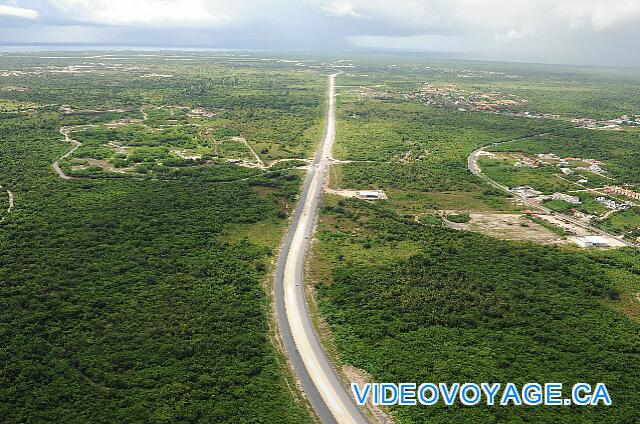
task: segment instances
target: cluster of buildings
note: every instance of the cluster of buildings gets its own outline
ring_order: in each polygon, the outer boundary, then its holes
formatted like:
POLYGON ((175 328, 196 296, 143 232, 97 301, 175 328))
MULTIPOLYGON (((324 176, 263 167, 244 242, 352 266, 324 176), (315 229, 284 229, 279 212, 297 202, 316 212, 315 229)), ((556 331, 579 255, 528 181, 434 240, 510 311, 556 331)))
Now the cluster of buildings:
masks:
POLYGON ((634 118, 627 116, 629 115, 624 115, 620 117, 609 121, 608 122, 609 124, 616 125, 624 125, 622 124, 631 125, 640 125, 640 115, 639 115, 634 118))
POLYGON ((626 188, 615 186, 610 186, 612 187, 607 187, 601 191, 605 192, 603 193, 621 195, 632 199, 639 200, 640 200, 640 193, 634 191, 626 188))
POLYGON ((603 205, 608 209, 617 211, 618 210, 624 210, 628 209, 634 205, 629 202, 620 202, 601 196, 596 198, 596 201, 603 205))
POLYGON ((567 157, 569 158, 560 159, 557 164, 563 174, 568 175, 574 175, 578 171, 585 171, 600 175, 605 174, 607 171, 603 167, 603 163, 594 159, 586 159, 567 157), (576 161, 585 163, 589 166, 579 166, 574 169, 571 168, 571 161, 576 161))
MULTIPOLYGON (((578 171, 587 171, 595 174, 602 175, 607 172, 603 167, 603 163, 594 159, 585 159, 569 157, 565 158, 561 158, 555 154, 551 153, 545 153, 541 154, 537 154, 535 159, 524 156, 520 157, 518 161, 514 165, 515 168, 536 168, 542 165, 551 165, 555 164, 563 175, 574 175, 578 171), (581 162, 589 166, 579 166, 575 167, 575 162, 581 162)), ((588 183, 588 180, 583 181, 588 183)))
POLYGON ((518 98, 512 95, 506 95, 498 92, 494 93, 488 93, 466 92, 457 88, 453 85, 437 86, 433 86, 426 83, 422 89, 416 92, 404 95, 406 99, 413 100, 418 100, 427 105, 439 106, 456 107, 460 112, 473 111, 478 111, 497 112, 528 103, 527 100, 518 98))
POLYGON ((520 197, 525 198, 536 198, 542 195, 543 193, 529 186, 517 186, 519 187, 514 187, 509 189, 509 191, 520 197))
POLYGON ((568 203, 577 205, 582 204, 582 202, 579 197, 558 192, 556 192, 550 197, 552 198, 550 199, 563 201, 568 203))
POLYGON ((566 202, 570 204, 577 205, 583 204, 580 197, 563 193, 557 192, 551 195, 544 195, 543 192, 537 190, 529 186, 520 186, 516 187, 510 188, 510 192, 520 197, 529 199, 533 199, 539 202, 542 202, 546 200, 558 200, 566 202))
POLYGON ((640 125, 640 115, 633 117, 626 115, 621 116, 621 117, 605 121, 599 121, 595 119, 589 118, 580 118, 572 119, 571 122, 579 124, 588 129, 621 129, 621 125, 640 125))
POLYGON ((576 170, 587 171, 595 174, 602 175, 606 173, 607 171, 602 167, 602 163, 594 160, 589 159, 585 159, 584 162, 586 162, 590 165, 587 167, 577 167, 576 170))

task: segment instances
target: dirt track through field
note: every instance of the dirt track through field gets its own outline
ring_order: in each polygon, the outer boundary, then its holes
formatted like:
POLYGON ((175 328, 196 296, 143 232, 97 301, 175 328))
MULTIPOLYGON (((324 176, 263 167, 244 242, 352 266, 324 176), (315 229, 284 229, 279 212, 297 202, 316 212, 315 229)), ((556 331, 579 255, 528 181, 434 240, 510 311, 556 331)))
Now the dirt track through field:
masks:
POLYGON ((53 163, 53 167, 56 173, 61 179, 69 180, 73 178, 65 174, 61 168, 58 162, 67 158, 71 155, 82 145, 79 141, 71 139, 69 135, 71 132, 71 128, 67 127, 61 127, 60 132, 64 137, 64 141, 68 143, 72 144, 72 148, 57 160, 53 163))

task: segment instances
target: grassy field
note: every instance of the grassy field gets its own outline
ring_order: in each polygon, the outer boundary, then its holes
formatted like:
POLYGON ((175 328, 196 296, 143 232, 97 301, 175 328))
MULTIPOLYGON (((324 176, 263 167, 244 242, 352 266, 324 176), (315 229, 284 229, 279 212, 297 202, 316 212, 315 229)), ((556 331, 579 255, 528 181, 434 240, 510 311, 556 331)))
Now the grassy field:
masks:
MULTIPOLYGON (((339 97, 336 157, 353 162, 341 165, 341 188, 369 188, 413 192, 418 196, 423 193, 462 192, 483 192, 489 188, 467 170, 467 156, 479 146, 532 134, 537 134, 565 125, 552 121, 536 121, 524 118, 510 118, 494 115, 475 113, 463 113, 453 110, 433 108, 410 102, 397 101, 389 102, 378 99, 368 99, 361 102, 351 97, 339 97)), ((509 207, 501 203, 499 207, 509 207)))
POLYGON ((635 207, 615 213, 606 219, 600 222, 602 228, 615 233, 630 233, 632 239, 640 237, 640 207, 635 207))

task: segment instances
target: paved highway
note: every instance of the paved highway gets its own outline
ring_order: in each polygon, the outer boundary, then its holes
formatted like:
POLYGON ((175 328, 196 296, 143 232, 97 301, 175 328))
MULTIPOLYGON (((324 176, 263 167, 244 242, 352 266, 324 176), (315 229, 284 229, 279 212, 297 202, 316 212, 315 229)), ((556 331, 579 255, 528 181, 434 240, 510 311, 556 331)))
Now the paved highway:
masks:
POLYGON ((335 136, 335 78, 337 74, 328 76, 328 103, 323 141, 311 166, 300 196, 281 252, 278 259, 275 280, 275 302, 279 328, 286 350, 298 379, 322 423, 366 424, 367 420, 354 402, 351 391, 344 387, 331 363, 325 354, 309 317, 304 292, 304 264, 309 241, 313 232, 325 176, 331 161, 331 154, 335 136))

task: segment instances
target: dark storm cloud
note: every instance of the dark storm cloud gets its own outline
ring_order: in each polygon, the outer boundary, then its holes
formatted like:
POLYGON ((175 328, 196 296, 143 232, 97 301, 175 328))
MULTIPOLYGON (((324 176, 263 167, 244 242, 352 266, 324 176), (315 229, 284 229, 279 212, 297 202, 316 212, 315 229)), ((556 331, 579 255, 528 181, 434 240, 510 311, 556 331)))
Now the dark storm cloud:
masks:
POLYGON ((270 49, 337 50, 345 49, 374 48, 435 51, 448 51, 493 59, 609 64, 640 65, 640 56, 634 40, 640 39, 640 0, 456 0, 280 0, 267 2, 258 0, 166 0, 161 2, 149 0, 0 0, 0 42, 82 42, 136 45, 187 46, 270 49))

